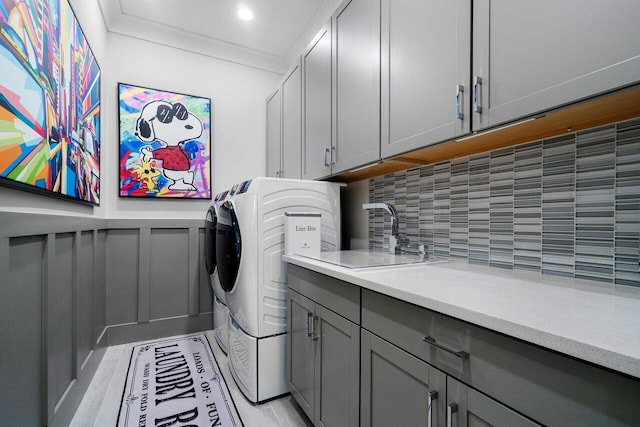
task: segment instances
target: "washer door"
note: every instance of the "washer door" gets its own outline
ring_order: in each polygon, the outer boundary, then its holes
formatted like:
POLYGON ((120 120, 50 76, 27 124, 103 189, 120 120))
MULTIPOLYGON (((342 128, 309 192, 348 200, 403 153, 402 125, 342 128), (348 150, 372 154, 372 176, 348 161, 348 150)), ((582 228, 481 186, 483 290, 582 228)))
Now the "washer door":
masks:
POLYGON ((205 220, 205 240, 204 245, 206 270, 210 276, 214 273, 216 266, 216 235, 217 217, 215 205, 211 205, 208 209, 205 220))
POLYGON ((216 247, 216 257, 219 277, 221 286, 226 292, 232 292, 237 278, 241 257, 241 236, 235 208, 231 201, 226 201, 219 207, 217 220, 215 245, 216 247))

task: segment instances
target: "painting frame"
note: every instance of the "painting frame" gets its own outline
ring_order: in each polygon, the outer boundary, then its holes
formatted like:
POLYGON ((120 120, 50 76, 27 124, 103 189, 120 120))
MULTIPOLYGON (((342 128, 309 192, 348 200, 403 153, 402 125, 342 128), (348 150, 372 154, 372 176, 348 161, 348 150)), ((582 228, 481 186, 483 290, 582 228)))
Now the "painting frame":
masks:
POLYGON ((119 175, 118 195, 122 198, 186 200, 212 200, 212 104, 210 98, 119 82, 117 86, 119 137, 118 163, 119 175))
POLYGON ((4 136, 0 148, 0 185, 11 188, 94 206, 100 206, 101 84, 101 69, 69 0, 53 0, 41 3, 7 0, 0 10, 0 67, 3 71, 0 81, 0 128, 4 136))

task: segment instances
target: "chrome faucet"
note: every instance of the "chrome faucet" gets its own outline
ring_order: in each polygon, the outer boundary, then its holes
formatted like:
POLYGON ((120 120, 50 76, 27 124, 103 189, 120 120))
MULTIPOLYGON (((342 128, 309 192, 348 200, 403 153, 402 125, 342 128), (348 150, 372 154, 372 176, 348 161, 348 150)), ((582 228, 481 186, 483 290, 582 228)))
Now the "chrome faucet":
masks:
POLYGON ((391 234, 389 237, 389 252, 396 254, 400 253, 399 235, 399 231, 398 218, 397 212, 393 205, 386 203, 367 203, 362 205, 363 210, 376 209, 382 209, 389 213, 391 217, 391 234))
POLYGON ((401 254, 405 251, 417 255, 421 261, 425 261, 428 257, 427 250, 427 245, 423 243, 418 243, 410 242, 408 238, 400 236, 399 229, 398 215, 396 210, 392 204, 388 203, 368 203, 362 205, 363 210, 376 209, 382 209, 389 213, 391 220, 391 234, 389 237, 389 253, 397 255, 401 254))

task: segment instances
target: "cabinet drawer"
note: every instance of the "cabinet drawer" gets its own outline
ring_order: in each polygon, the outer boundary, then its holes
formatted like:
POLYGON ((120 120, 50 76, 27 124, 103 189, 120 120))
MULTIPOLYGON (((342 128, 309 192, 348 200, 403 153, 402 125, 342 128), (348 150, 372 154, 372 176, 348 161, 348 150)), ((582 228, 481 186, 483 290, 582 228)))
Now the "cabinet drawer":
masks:
POLYGON ((548 425, 583 426, 636 425, 640 415, 640 381, 574 359, 542 348, 408 303, 367 290, 362 290, 362 327, 370 331, 476 389, 530 417, 548 425), (460 357, 422 340, 428 336, 434 338, 437 344, 455 352, 464 351, 469 357, 460 357))
POLYGON ((288 287, 353 322, 360 326, 360 288, 352 284, 290 264, 287 275, 288 287))

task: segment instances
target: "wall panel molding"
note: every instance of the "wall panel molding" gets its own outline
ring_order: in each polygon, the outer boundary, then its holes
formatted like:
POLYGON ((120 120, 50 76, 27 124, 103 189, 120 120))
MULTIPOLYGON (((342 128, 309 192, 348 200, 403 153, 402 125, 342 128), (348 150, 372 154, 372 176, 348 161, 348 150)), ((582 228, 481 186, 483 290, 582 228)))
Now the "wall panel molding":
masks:
POLYGON ((199 271, 198 267, 199 263, 199 229, 195 227, 190 227, 189 232, 188 245, 189 243, 188 266, 188 315, 194 316, 199 314, 199 271))
POLYGON ((137 319, 138 323, 145 323, 150 321, 150 294, 151 254, 149 250, 151 243, 151 229, 147 227, 139 228, 138 253, 138 310, 137 319))
POLYGON ((133 219, 107 219, 0 211, 0 324, 4 325, 0 332, 0 425, 41 426, 65 426, 69 424, 103 357, 106 346, 212 329, 211 302, 202 300, 212 296, 207 276, 203 278, 202 269, 204 221, 195 220, 133 219), (156 265, 163 265, 167 251, 152 251, 154 233, 165 243, 177 239, 183 249, 171 265, 179 266, 181 272, 168 275, 167 282, 161 273, 153 276, 151 270, 153 253, 157 254, 156 265), (162 298, 153 297, 152 279, 157 281, 158 289, 170 290, 182 302, 179 313, 151 320, 152 303, 165 304, 162 298), (130 322, 124 320, 116 309, 129 306, 134 316, 130 322))

